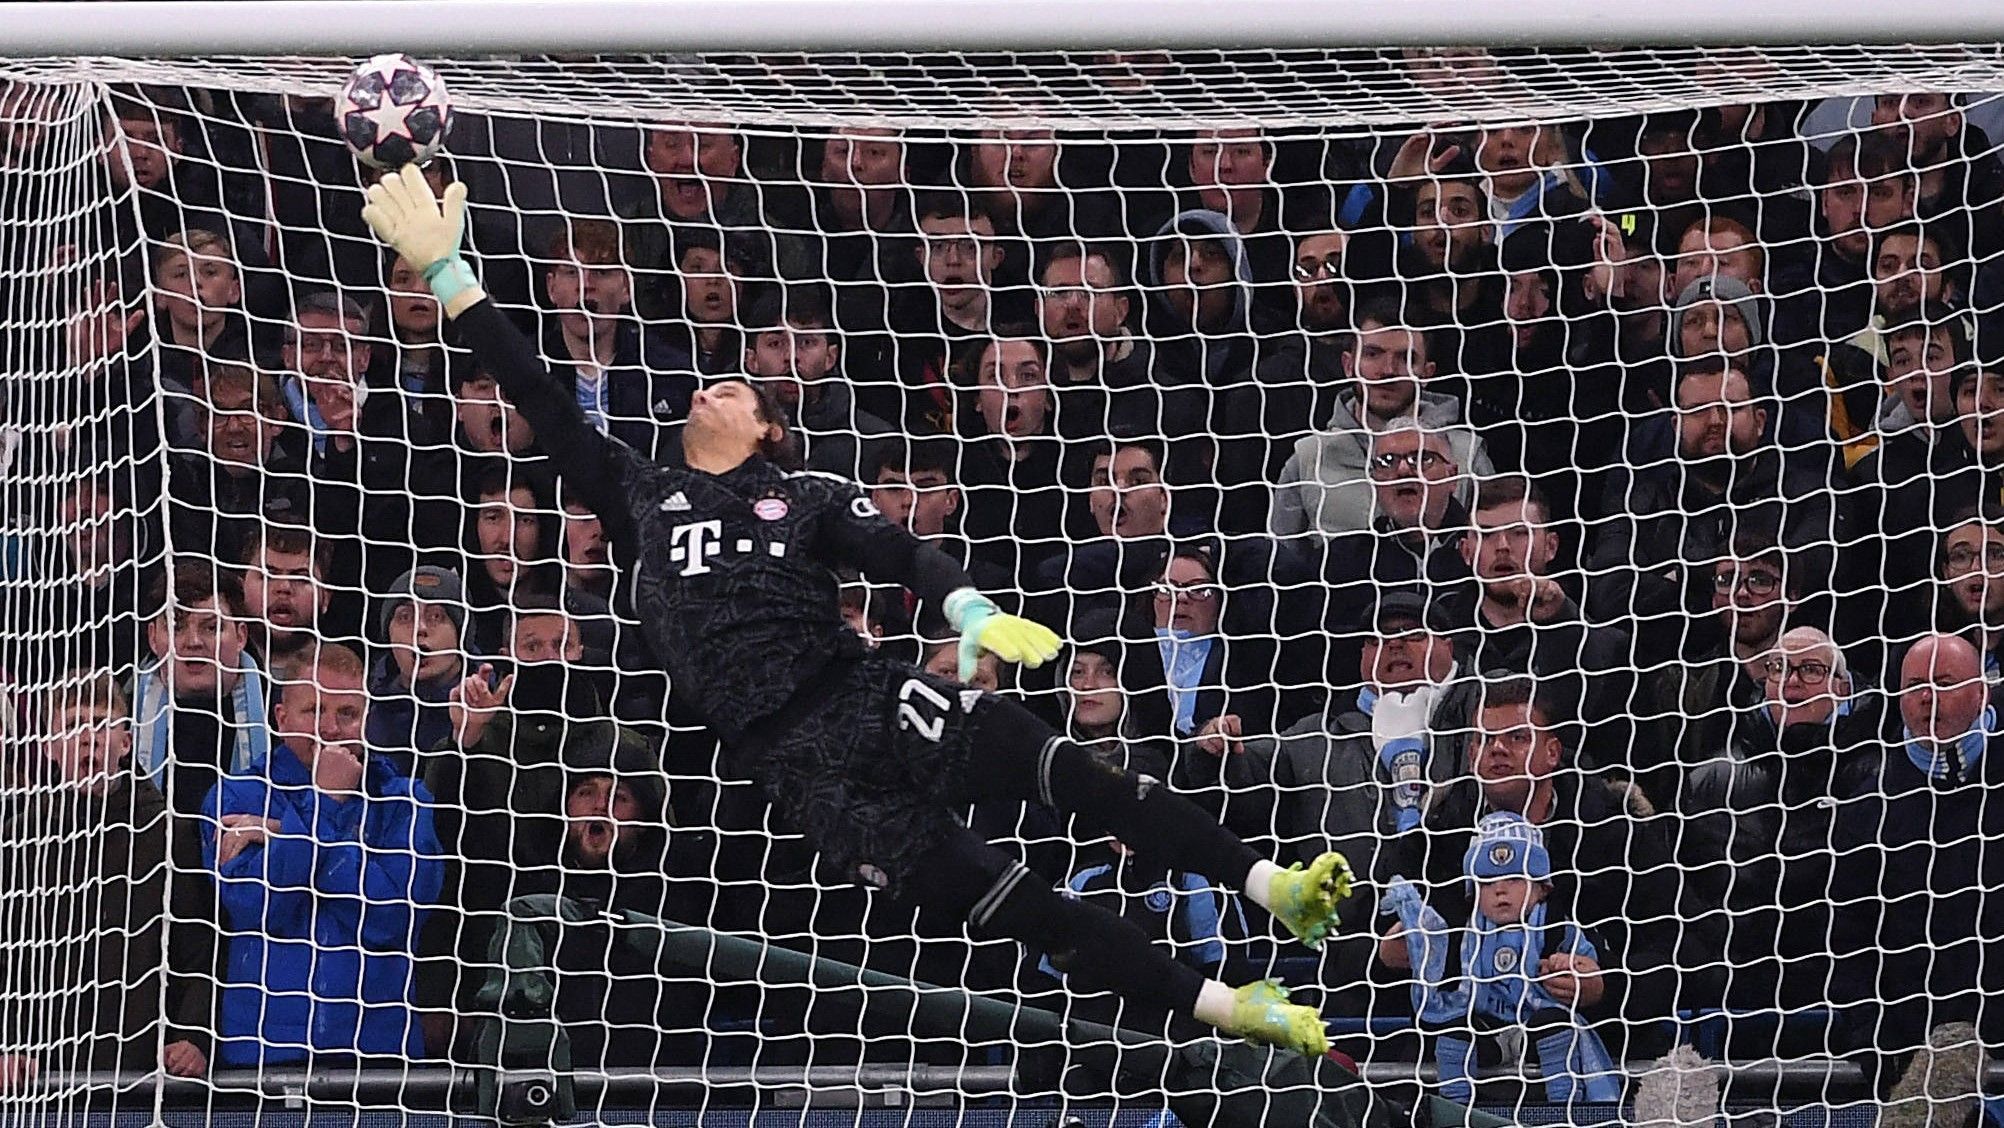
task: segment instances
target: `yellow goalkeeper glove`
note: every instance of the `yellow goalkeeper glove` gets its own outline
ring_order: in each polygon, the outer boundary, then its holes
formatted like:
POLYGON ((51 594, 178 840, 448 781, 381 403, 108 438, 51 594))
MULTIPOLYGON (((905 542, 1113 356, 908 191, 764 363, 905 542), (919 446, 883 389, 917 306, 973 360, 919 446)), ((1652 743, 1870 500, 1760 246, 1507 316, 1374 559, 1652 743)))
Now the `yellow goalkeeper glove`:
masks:
POLYGON ((446 185, 442 200, 434 194, 418 165, 409 164, 384 176, 367 190, 362 216, 374 232, 420 273, 441 304, 450 304, 455 297, 478 288, 477 279, 460 253, 464 233, 466 189, 459 181, 446 185))
POLYGON ((1033 669, 1054 658, 1059 651, 1060 639, 1053 631, 1031 620, 1003 613, 993 602, 973 588, 962 588, 951 593, 944 602, 943 611, 949 624, 960 632, 959 655, 959 674, 962 682, 973 678, 982 650, 994 653, 1002 660, 1020 664, 1033 669))

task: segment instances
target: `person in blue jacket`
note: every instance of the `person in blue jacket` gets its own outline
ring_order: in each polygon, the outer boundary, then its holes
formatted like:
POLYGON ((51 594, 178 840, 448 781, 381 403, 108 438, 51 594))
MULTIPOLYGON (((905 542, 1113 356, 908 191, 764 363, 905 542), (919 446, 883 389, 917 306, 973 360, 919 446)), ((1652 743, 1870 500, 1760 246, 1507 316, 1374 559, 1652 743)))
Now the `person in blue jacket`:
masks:
POLYGON ((310 663, 310 675, 287 683, 274 714, 278 743, 246 773, 226 775, 205 799, 204 853, 227 918, 227 965, 220 1009, 219 1062, 225 1066, 271 1065, 375 1055, 420 1056, 425 1046, 410 1000, 415 939, 441 888, 444 868, 428 794, 384 757, 369 755, 363 737, 367 698, 363 663, 351 650, 324 644, 310 663))

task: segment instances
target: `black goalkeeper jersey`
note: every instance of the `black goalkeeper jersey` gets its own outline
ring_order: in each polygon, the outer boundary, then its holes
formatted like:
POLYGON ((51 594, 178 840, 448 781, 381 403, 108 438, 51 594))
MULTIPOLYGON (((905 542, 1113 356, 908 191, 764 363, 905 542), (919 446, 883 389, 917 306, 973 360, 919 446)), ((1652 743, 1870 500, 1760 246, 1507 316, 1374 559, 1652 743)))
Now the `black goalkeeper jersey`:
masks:
POLYGON ((487 299, 457 317, 456 324, 475 356, 531 424, 567 489, 599 515, 616 561, 629 572, 637 619, 671 679, 670 694, 678 712, 706 724, 728 745, 784 706, 833 660, 860 657, 866 646, 841 620, 836 566, 854 567, 881 582, 902 584, 930 601, 971 583, 961 566, 882 517, 855 483, 823 472, 787 472, 756 456, 721 476, 658 463, 592 428, 569 391, 552 377, 522 333, 487 299))

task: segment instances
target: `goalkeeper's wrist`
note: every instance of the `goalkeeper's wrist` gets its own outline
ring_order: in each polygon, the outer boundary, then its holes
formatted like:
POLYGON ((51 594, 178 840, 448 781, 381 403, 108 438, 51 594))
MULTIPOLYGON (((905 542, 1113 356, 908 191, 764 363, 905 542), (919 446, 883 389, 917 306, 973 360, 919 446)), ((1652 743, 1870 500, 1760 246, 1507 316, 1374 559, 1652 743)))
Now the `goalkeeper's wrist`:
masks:
POLYGON ((421 276, 441 305, 450 305, 455 298, 468 291, 478 289, 479 281, 471 267, 460 254, 456 253, 431 264, 424 269, 421 276))
POLYGON ((1000 607, 974 587, 963 587, 948 594, 942 604, 942 612, 950 627, 956 631, 963 632, 1000 613, 1000 607))

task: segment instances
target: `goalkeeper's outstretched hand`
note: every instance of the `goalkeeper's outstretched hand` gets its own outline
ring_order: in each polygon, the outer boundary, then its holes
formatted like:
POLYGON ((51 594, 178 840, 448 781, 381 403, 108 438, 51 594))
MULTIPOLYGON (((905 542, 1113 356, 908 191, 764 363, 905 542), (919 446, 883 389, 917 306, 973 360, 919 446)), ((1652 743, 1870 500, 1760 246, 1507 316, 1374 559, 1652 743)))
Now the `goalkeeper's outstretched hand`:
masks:
POLYGON ((466 189, 459 181, 447 185, 442 197, 436 196, 417 165, 411 164, 386 175, 367 190, 362 216, 373 231, 421 274, 437 298, 450 307, 459 294, 477 290, 477 281, 460 253, 465 221, 466 189))
POLYGON ((949 594, 942 609, 950 625, 960 632, 959 657, 959 676, 965 682, 973 677, 982 651, 994 652, 1000 659, 1034 669, 1057 656, 1060 638, 1047 627, 1022 617, 1003 613, 992 601, 970 587, 949 594))

